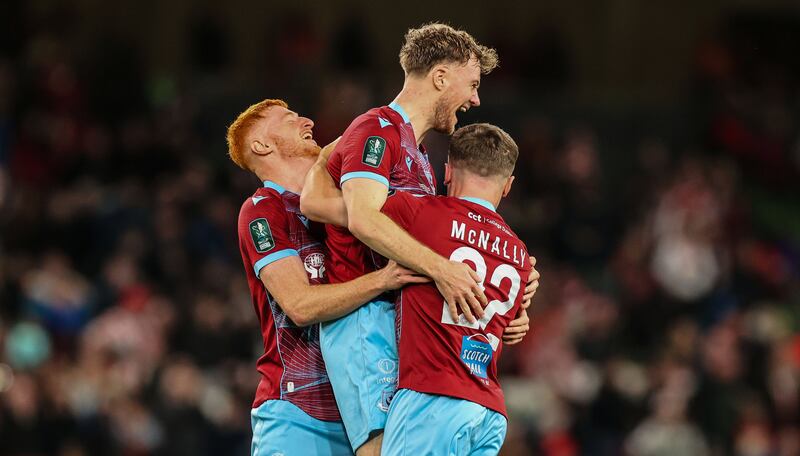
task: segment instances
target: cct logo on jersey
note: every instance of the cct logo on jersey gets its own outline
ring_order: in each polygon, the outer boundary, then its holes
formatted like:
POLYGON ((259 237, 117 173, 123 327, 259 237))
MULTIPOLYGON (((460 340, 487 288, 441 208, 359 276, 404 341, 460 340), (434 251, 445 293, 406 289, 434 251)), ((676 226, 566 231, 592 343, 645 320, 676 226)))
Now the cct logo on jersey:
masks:
POLYGON ((313 253, 305 257, 304 261, 304 265, 305 269, 309 274, 311 279, 318 279, 323 277, 325 272, 324 261, 324 255, 320 253, 313 253))
POLYGON ((460 355, 462 361, 469 369, 471 374, 484 379, 487 379, 487 368, 492 358, 492 347, 487 337, 482 334, 474 334, 476 335, 462 337, 462 345, 460 355))
POLYGON ((362 155, 362 163, 377 168, 381 163, 386 147, 386 141, 382 138, 378 136, 370 136, 365 143, 362 155))

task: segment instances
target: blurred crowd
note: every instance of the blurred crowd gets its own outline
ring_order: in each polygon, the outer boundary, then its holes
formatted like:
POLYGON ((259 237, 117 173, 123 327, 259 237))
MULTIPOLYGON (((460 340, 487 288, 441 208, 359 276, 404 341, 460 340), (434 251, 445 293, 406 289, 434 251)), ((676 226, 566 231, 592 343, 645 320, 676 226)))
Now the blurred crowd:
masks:
MULTIPOLYGON (((258 83, 242 88, 228 72, 224 33, 212 22, 200 21, 191 29, 188 77, 153 76, 125 41, 106 36, 88 50, 78 46, 57 15, 25 28, 23 17, 5 16, 0 51, 0 455, 248 454, 250 438, 249 412, 258 379, 254 362, 264 350, 237 247, 236 224, 239 205, 260 183, 227 161, 223 130, 239 111, 262 98, 279 97, 316 122, 315 137, 331 140, 365 109, 387 103, 397 90, 387 79, 371 78, 370 42, 356 18, 325 37, 299 15, 271 35, 272 68, 258 83)), ((568 49, 555 31, 543 26, 525 41, 504 37, 500 30, 482 40, 499 48, 502 70, 485 78, 481 93, 484 105, 466 118, 494 122, 510 132, 521 148, 515 188, 499 209, 536 256, 542 280, 531 311, 532 329, 522 344, 506 349, 500 365, 511 419, 504 455, 800 455, 800 67, 783 53, 755 53, 738 38, 747 33, 770 44, 758 27, 734 23, 727 32, 698 45, 685 111, 654 132, 609 124, 601 107, 586 115, 568 116, 545 109, 525 112, 545 92, 551 103, 568 94, 574 77, 568 49)), ((446 151, 446 137, 432 137, 428 146, 440 172, 446 151)))

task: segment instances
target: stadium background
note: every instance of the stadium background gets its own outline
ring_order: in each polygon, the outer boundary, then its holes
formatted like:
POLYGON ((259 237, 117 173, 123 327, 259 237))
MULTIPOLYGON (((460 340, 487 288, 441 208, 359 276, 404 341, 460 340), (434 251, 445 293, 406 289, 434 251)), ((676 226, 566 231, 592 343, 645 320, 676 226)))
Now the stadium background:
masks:
MULTIPOLYGON (((7 1, 0 5, 0 455, 248 454, 249 410, 257 380, 254 362, 262 347, 237 248, 235 224, 239 204, 260 182, 227 161, 223 131, 239 111, 262 98, 279 97, 316 122, 315 136, 321 143, 333 139, 359 112, 390 101, 403 83, 397 55, 405 29, 435 19, 463 28, 500 52, 501 68, 483 79, 480 108, 462 116, 460 124, 486 120, 504 127, 521 145, 515 189, 499 210, 538 256, 542 280, 531 311, 533 328, 523 343, 506 351, 501 363, 511 420, 504 455, 800 455, 800 127, 800 7, 794 1, 712 1, 410 2, 275 2, 7 1)), ((446 153, 446 137, 426 140, 438 171, 446 153)))

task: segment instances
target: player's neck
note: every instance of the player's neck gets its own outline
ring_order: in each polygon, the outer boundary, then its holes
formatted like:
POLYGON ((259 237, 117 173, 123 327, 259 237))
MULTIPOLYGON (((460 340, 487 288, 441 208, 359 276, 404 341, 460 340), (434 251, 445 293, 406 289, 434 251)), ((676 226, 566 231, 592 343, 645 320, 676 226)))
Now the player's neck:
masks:
POLYGON ((473 198, 489 202, 496 210, 502 197, 502 189, 497 188, 497 185, 484 179, 473 179, 453 178, 448 187, 448 196, 460 198, 473 198))
POLYGON ((264 168, 254 171, 261 181, 270 181, 275 183, 287 190, 297 194, 301 193, 307 172, 315 162, 315 157, 294 157, 290 158, 286 158, 276 169, 264 168))
POLYGON ((393 103, 399 104, 410 120, 415 136, 417 144, 421 143, 428 132, 432 129, 433 125, 430 113, 434 110, 434 103, 414 84, 407 81, 401 91, 394 100, 393 103))

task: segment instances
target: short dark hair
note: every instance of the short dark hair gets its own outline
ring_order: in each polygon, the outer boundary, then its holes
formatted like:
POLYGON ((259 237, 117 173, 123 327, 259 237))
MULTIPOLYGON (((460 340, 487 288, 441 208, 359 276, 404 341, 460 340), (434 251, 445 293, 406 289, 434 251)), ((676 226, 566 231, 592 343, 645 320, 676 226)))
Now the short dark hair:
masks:
POLYGON ((456 62, 460 64, 466 64, 473 56, 478 60, 481 70, 481 74, 489 74, 498 64, 498 58, 496 50, 479 44, 467 31, 457 30, 448 25, 440 23, 430 23, 415 29, 409 29, 405 36, 405 41, 400 51, 400 63, 405 73, 409 74, 426 75, 436 64, 448 62, 456 62))
POLYGON ((467 170, 483 177, 493 176, 506 178, 512 175, 519 153, 518 147, 514 140, 504 131, 499 127, 486 123, 478 123, 465 126, 455 131, 451 137, 449 149, 449 163, 454 167, 467 170))

